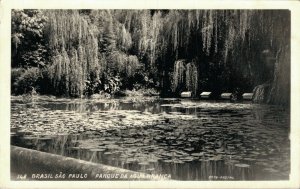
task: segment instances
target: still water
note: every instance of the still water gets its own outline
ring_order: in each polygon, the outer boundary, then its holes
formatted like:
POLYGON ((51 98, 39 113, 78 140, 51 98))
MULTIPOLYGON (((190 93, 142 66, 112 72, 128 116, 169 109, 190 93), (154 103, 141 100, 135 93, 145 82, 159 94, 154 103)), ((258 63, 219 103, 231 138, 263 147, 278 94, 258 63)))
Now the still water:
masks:
POLYGON ((290 143, 289 139, 290 125, 290 114, 288 110, 275 106, 253 104, 249 102, 239 103, 232 103, 224 101, 211 101, 145 97, 141 98, 95 99, 73 99, 39 96, 34 98, 18 97, 11 97, 11 144, 32 149, 118 167, 151 174, 171 174, 171 179, 180 180, 284 180, 289 179, 290 169, 290 143))

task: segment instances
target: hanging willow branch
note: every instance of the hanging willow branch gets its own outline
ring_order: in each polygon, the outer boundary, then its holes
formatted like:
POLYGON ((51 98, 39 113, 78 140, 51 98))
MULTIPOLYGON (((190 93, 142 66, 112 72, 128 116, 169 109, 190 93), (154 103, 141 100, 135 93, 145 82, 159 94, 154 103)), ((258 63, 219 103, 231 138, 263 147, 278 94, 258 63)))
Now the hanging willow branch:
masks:
POLYGON ((185 68, 185 64, 184 66, 185 62, 183 60, 179 60, 177 61, 176 61, 174 65, 173 82, 173 90, 174 92, 177 88, 179 86, 183 84, 184 84, 185 68))
POLYGON ((48 67, 54 88, 58 88, 57 93, 72 96, 79 96, 83 95, 85 88, 85 81, 91 79, 89 75, 93 75, 93 79, 97 79, 102 71, 98 62, 98 43, 92 31, 92 26, 90 26, 84 18, 79 15, 78 11, 74 10, 67 11, 61 10, 57 10, 53 11, 45 11, 49 19, 47 30, 45 32, 49 42, 49 49, 51 49, 55 55, 52 59, 52 64, 48 67))
POLYGON ((197 94, 198 90, 198 75, 199 75, 197 66, 195 62, 191 62, 186 65, 186 74, 185 72, 186 78, 185 76, 186 80, 186 86, 188 90, 193 92, 193 94, 197 94))

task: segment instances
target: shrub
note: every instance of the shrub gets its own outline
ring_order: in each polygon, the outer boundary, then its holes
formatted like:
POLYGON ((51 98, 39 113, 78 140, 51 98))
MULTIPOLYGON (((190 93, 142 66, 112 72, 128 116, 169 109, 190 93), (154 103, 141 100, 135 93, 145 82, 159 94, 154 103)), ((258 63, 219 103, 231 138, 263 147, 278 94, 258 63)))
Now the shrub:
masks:
POLYGON ((37 68, 30 68, 24 71, 17 69, 12 70, 12 78, 11 76, 12 84, 12 93, 15 94, 24 94, 29 93, 33 91, 38 88, 38 81, 41 79, 42 75, 39 69, 37 68))
POLYGON ((19 78, 25 71, 25 69, 23 68, 12 68, 11 73, 11 92, 12 94, 16 94, 17 92, 16 81, 20 79, 19 78))
POLYGON ((110 76, 108 75, 104 83, 104 91, 110 94, 113 94, 118 92, 119 91, 122 84, 119 76, 110 76))

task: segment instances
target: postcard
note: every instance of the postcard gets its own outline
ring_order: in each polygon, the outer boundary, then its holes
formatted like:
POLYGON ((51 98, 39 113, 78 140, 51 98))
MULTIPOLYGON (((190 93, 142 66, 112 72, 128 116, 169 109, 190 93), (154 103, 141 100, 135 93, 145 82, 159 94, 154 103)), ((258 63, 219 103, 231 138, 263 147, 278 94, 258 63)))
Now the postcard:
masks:
POLYGON ((54 1, 44 2, 35 0, 21 1, 0 1, 1 35, 1 134, 1 187, 6 188, 207 188, 299 188, 299 182, 299 93, 299 20, 300 3, 296 1, 134 1, 127 0, 111 1, 54 1))

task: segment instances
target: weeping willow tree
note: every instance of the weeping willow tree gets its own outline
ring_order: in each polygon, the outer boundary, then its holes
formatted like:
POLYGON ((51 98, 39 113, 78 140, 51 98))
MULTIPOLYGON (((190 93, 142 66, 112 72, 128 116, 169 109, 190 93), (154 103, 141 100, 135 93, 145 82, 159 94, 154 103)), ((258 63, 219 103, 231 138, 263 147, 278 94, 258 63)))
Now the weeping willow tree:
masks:
POLYGON ((74 96, 79 96, 83 95, 86 85, 86 81, 95 81, 99 80, 100 73, 103 71, 98 60, 98 47, 97 38, 95 38, 95 28, 89 25, 85 19, 79 15, 78 11, 74 10, 55 10, 45 11, 48 18, 48 23, 46 31, 46 35, 48 39, 48 46, 52 53, 53 54, 52 61, 48 68, 51 80, 56 92, 59 94, 74 96))
MULTIPOLYGON (((222 78, 217 75, 224 75, 226 70, 230 70, 237 65, 233 65, 237 62, 232 59, 235 51, 240 51, 237 49, 246 44, 245 38, 250 26, 251 13, 247 11, 227 10, 194 10, 190 11, 180 10, 174 10, 169 13, 164 20, 165 21, 162 29, 164 34, 161 37, 160 41, 167 41, 164 48, 170 50, 166 50, 164 56, 171 56, 171 63, 175 62, 173 73, 173 82, 175 83, 181 79, 174 77, 179 76, 176 59, 186 59, 188 63, 192 60, 197 60, 187 66, 189 76, 187 74, 185 88, 194 91, 194 94, 198 93, 199 83, 200 80, 208 81, 210 83, 210 87, 222 82, 222 78), (200 72, 205 74, 200 75, 200 72)), ((205 90, 215 90, 212 88, 208 88, 205 90)), ((236 74, 233 70, 232 74, 236 74)), ((201 89, 206 88, 202 86, 201 89)))
POLYGON ((243 10, 192 10, 188 11, 184 10, 173 10, 164 18, 163 29, 164 33, 162 36, 169 44, 177 59, 180 56, 192 57, 201 56, 209 56, 213 54, 221 53, 223 62, 226 63, 228 52, 234 50, 235 42, 240 39, 245 42, 246 33, 250 27, 250 20, 252 15, 251 11, 243 10), (189 51, 191 47, 196 47, 196 51, 189 51), (178 52, 180 50, 184 50, 181 56, 178 52))
MULTIPOLYGON (((200 86, 201 89, 212 90, 233 90, 236 88, 245 92, 250 92, 257 85, 268 82, 271 88, 266 97, 266 101, 286 104, 288 96, 279 90, 285 87, 289 88, 289 79, 284 79, 283 73, 289 76, 289 63, 290 45, 288 37, 290 30, 290 22, 284 22, 284 20, 289 20, 289 11, 283 10, 194 10, 190 11, 180 10, 171 10, 165 17, 162 29, 160 42, 164 49, 162 56, 170 58, 166 66, 174 64, 173 69, 169 71, 173 73, 173 83, 177 83, 182 80, 180 72, 181 64, 175 60, 184 59, 188 62, 194 59, 199 71, 197 74, 198 81, 211 83, 206 86, 200 86), (208 87, 216 85, 218 89, 208 87), (224 77, 228 78, 225 83, 224 77), (219 86, 221 82, 224 86, 219 86), (204 74, 199 75, 200 72, 204 74)), ((189 83, 186 83, 185 88, 190 88, 189 83)))
POLYGON ((142 58, 144 55, 143 48, 146 52, 148 47, 143 47, 143 38, 146 42, 148 37, 142 37, 142 33, 147 36, 147 25, 141 20, 150 20, 150 18, 147 18, 147 11, 140 11, 134 10, 130 11, 126 10, 93 10, 91 14, 92 16, 92 23, 97 26, 99 32, 97 36, 99 45, 99 52, 106 60, 105 73, 113 76, 122 74, 125 77, 132 77, 137 70, 140 66, 140 62, 138 57, 142 58), (140 18, 137 16, 142 13, 144 16, 140 18), (137 23, 131 23, 133 22, 139 22, 137 23))
POLYGON ((159 49, 159 45, 160 41, 159 40, 159 36, 160 36, 162 31, 161 30, 163 22, 162 15, 163 14, 159 11, 155 13, 152 18, 152 27, 150 37, 150 67, 153 68, 157 59, 158 55, 159 54, 161 50, 159 49))
POLYGON ((126 76, 131 77, 135 74, 137 70, 139 70, 141 66, 137 57, 138 56, 130 55, 129 55, 126 62, 125 67, 125 68, 124 72, 126 76))
POLYGON ((183 60, 179 60, 175 62, 174 67, 173 80, 173 84, 172 88, 174 92, 179 91, 185 90, 192 91, 194 95, 198 93, 198 70, 197 65, 195 62, 191 62, 187 63, 183 60))
POLYGON ((122 28, 120 37, 119 41, 123 44, 120 49, 127 49, 124 52, 132 51, 130 52, 138 57, 138 58, 145 66, 150 72, 155 70, 155 66, 156 60, 160 51, 160 43, 159 39, 162 34, 161 31, 163 23, 163 18, 160 10, 156 11, 152 14, 150 10, 114 10, 114 18, 120 23, 122 28), (123 47, 127 46, 127 48, 123 47))
POLYGON ((121 30, 120 33, 118 40, 118 48, 123 51, 126 52, 131 48, 132 44, 132 40, 131 35, 127 29, 126 29, 124 24, 121 24, 120 29, 121 30))
POLYGON ((118 51, 114 51, 111 55, 111 58, 110 58, 112 62, 111 64, 107 64, 108 69, 116 74, 122 74, 127 77, 132 77, 139 68, 140 68, 140 64, 138 59, 137 56, 133 55, 128 55, 122 52, 118 51))

